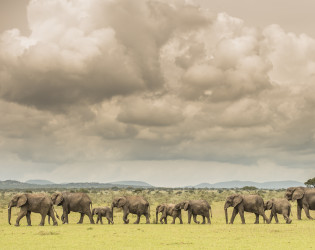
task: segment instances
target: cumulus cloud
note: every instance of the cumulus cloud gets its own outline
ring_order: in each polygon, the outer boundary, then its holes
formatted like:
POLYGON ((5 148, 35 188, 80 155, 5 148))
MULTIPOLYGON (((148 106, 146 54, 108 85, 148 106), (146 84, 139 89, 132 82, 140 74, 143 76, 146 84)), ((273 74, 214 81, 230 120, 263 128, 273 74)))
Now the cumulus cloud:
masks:
MULTIPOLYGON (((259 168, 265 162, 280 169, 310 169, 315 162, 313 150, 315 143, 314 117, 315 39, 305 34, 286 33, 279 25, 272 25, 262 29, 249 26, 242 20, 223 13, 213 13, 209 10, 203 9, 191 1, 156 1, 144 0, 138 1, 120 0, 112 1, 32 0, 28 7, 28 22, 31 32, 29 36, 24 36, 16 29, 5 31, 0 36, 0 112, 1 116, 0 147, 3 163, 37 169, 39 164, 53 176, 59 168, 76 168, 84 174, 84 166, 90 165, 96 168, 108 170, 113 178, 118 178, 119 171, 114 171, 115 166, 123 173, 129 173, 125 166, 130 163, 131 169, 138 169, 133 162, 138 162, 145 173, 144 177, 162 184, 164 177, 152 177, 142 164, 148 160, 157 165, 167 162, 171 174, 175 174, 180 165, 178 161, 185 161, 185 172, 190 173, 187 165, 190 161, 201 171, 209 161, 212 170, 216 163, 222 168, 227 167, 238 173, 244 168, 259 168), (172 160, 177 167, 170 168, 172 160)), ((20 179, 26 174, 19 174, 20 179)))

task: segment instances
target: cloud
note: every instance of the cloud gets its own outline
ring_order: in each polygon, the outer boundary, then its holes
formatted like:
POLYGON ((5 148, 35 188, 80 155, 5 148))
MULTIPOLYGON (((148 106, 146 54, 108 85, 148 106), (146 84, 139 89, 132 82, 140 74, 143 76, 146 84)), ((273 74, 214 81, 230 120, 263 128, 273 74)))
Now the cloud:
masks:
MULTIPOLYGON (((263 161, 282 169, 308 169, 315 163, 315 156, 312 150, 315 146, 314 113, 315 40, 305 34, 299 35, 285 32, 279 25, 272 25, 262 29, 249 26, 242 20, 223 13, 216 14, 201 8, 190 1, 130 1, 126 0, 100 1, 32 0, 28 6, 29 36, 24 36, 16 29, 5 31, 0 36, 0 113, 1 117, 0 150, 3 161, 14 166, 25 163, 25 168, 38 168, 42 162, 44 169, 54 175, 57 168, 78 168, 76 177, 85 166, 90 165, 100 169, 112 169, 126 161, 136 170, 135 161, 158 163, 175 161, 196 162, 199 170, 205 167, 206 163, 219 164, 240 170, 259 167, 263 161)), ((118 178, 119 173, 111 170, 112 178, 118 178)), ((124 164, 122 172, 129 173, 124 164)), ((155 178, 147 174, 147 178, 155 178)))

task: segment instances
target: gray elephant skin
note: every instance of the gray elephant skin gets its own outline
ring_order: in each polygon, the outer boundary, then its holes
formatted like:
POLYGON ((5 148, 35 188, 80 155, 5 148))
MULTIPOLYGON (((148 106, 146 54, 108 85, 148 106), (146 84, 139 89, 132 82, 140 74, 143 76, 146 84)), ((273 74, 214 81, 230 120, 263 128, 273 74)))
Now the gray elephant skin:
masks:
POLYGON ((303 208, 307 217, 307 218, 313 220, 313 219, 310 215, 309 210, 315 210, 315 190, 314 188, 296 187, 291 187, 286 190, 285 198, 290 201, 297 201, 297 216, 298 220, 301 220, 301 212, 303 208))
POLYGON ((96 225, 100 221, 101 224, 103 224, 102 217, 106 217, 108 224, 114 224, 113 220, 112 219, 112 213, 110 208, 108 207, 100 207, 96 208, 93 208, 92 211, 92 216, 97 215, 96 225))
POLYGON ((144 198, 140 196, 123 196, 114 199, 111 206, 112 214, 112 219, 113 217, 113 211, 114 207, 121 208, 122 208, 123 212, 123 220, 125 224, 129 224, 128 214, 131 213, 137 215, 137 220, 133 223, 135 224, 139 224, 141 215, 144 215, 146 218, 146 224, 150 224, 150 206, 148 201, 144 198))
POLYGON ((265 210, 271 210, 269 221, 271 222, 273 217, 275 217, 276 224, 277 223, 279 223, 278 219, 277 214, 282 214, 287 224, 289 224, 293 221, 288 217, 290 217, 291 211, 291 206, 290 202, 286 199, 270 199, 272 200, 268 200, 265 204, 265 210))
MULTIPOLYGON (((8 208, 8 221, 11 226, 11 207, 17 207, 21 209, 16 220, 15 226, 19 226, 20 221, 25 215, 27 219, 28 226, 31 226, 31 214, 32 212, 41 214, 41 219, 40 226, 44 226, 46 214, 52 218, 54 227, 58 225, 56 220, 54 212, 53 203, 51 199, 48 195, 41 193, 33 193, 35 194, 27 193, 17 194, 13 197, 9 203, 8 208)), ((59 216, 56 214, 57 218, 59 216)))
POLYGON ((88 195, 84 193, 82 193, 58 192, 53 194, 52 195, 52 200, 54 204, 58 206, 62 206, 63 210, 62 219, 63 223, 69 223, 68 216, 69 212, 77 212, 81 214, 78 224, 82 224, 85 214, 89 217, 91 225, 95 223, 94 222, 91 211, 92 207, 92 202, 88 195))
POLYGON ((238 213, 239 213, 242 221, 242 224, 245 224, 245 221, 244 212, 250 212, 255 214, 256 215, 256 219, 255 224, 259 224, 259 215, 263 217, 265 221, 269 224, 270 223, 269 219, 265 216, 264 202, 261 196, 257 195, 246 195, 234 194, 228 197, 227 198, 224 207, 226 220, 226 224, 228 224, 228 214, 227 210, 230 206, 234 208, 230 222, 230 224, 233 224, 235 218, 238 213))
POLYGON ((180 224, 183 224, 181 213, 181 209, 177 207, 178 208, 175 208, 176 204, 167 204, 163 203, 165 204, 161 204, 156 207, 156 223, 158 223, 158 214, 161 213, 162 213, 160 220, 160 223, 163 224, 163 223, 167 224, 167 216, 171 216, 173 219, 172 224, 176 224, 175 223, 176 218, 179 218, 180 222, 180 224))
POLYGON ((197 215, 201 215, 203 217, 203 221, 202 224, 205 224, 205 219, 207 219, 207 223, 210 224, 211 224, 210 215, 210 213, 212 218, 212 212, 210 204, 205 200, 190 200, 188 201, 184 201, 180 203, 176 204, 175 208, 185 209, 184 210, 184 211, 188 211, 188 224, 192 223, 191 222, 191 218, 193 215, 193 219, 195 223, 199 224, 201 222, 197 221, 197 215))

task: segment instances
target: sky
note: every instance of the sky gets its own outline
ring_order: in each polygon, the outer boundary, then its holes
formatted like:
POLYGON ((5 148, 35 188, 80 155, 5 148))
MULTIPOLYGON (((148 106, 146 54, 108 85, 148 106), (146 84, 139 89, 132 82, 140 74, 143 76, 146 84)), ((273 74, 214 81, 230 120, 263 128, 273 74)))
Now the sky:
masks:
POLYGON ((171 0, 138 0, 49 0, 1 0, 0 14, 0 180, 13 179, 23 181, 31 179, 45 179, 56 182, 107 182, 125 180, 145 181, 153 185, 172 187, 235 180, 265 181, 292 180, 304 181, 315 176, 315 31, 312 27, 315 19, 311 12, 315 4, 307 0, 293 1, 215 0, 171 0))

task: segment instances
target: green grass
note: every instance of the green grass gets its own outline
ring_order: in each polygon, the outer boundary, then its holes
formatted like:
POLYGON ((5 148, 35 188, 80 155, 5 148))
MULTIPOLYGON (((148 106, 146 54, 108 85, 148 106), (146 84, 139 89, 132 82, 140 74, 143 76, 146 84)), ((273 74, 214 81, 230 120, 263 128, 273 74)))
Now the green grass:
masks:
MULTIPOLYGON (((303 210, 303 221, 296 221, 296 206, 293 207, 293 222, 289 225, 285 224, 283 217, 278 217, 281 224, 277 224, 273 221, 272 225, 263 224, 262 217, 260 220, 261 224, 257 225, 253 224, 255 217, 251 214, 245 213, 246 225, 242 225, 238 215, 233 225, 226 225, 224 217, 223 202, 216 202, 212 204, 213 212, 212 225, 207 225, 187 224, 187 212, 183 212, 183 219, 185 224, 166 225, 156 224, 145 225, 145 217, 141 217, 141 224, 137 225, 132 224, 124 225, 122 221, 122 213, 115 210, 114 225, 108 225, 105 218, 106 225, 92 225, 88 223, 88 218, 85 217, 83 225, 77 225, 76 223, 79 219, 79 213, 70 213, 70 225, 61 225, 60 220, 58 227, 49 226, 46 219, 46 225, 43 227, 37 226, 41 217, 37 214, 32 213, 32 227, 27 227, 25 217, 21 221, 21 226, 17 227, 8 225, 7 220, 7 209, 3 208, 0 211, 0 249, 114 249, 285 249, 315 249, 315 221, 311 221, 307 220, 303 210)), ((15 223, 16 215, 19 209, 12 209, 12 218, 11 222, 15 223)), ((155 206, 151 206, 151 223, 155 218, 154 210, 155 206)), ((136 220, 135 216, 129 216, 130 224, 136 220)), ((315 210, 310 214, 315 218, 315 210)), ((61 211, 58 206, 58 214, 61 215, 61 211)), ((231 215, 232 209, 229 209, 229 216, 231 215)))

